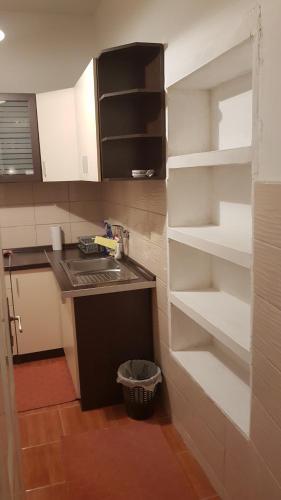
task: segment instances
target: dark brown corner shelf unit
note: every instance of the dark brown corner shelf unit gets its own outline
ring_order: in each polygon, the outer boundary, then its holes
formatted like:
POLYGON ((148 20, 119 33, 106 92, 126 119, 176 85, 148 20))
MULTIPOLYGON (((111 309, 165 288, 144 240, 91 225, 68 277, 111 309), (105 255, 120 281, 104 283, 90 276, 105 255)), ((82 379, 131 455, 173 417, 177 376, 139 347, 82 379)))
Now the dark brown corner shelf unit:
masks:
POLYGON ((147 43, 134 43, 106 50, 102 52, 97 61, 98 75, 98 88, 100 139, 101 169, 103 180, 123 180, 133 179, 132 170, 155 170, 152 179, 164 179, 166 175, 166 148, 165 115, 164 68, 164 48, 163 44, 147 43))

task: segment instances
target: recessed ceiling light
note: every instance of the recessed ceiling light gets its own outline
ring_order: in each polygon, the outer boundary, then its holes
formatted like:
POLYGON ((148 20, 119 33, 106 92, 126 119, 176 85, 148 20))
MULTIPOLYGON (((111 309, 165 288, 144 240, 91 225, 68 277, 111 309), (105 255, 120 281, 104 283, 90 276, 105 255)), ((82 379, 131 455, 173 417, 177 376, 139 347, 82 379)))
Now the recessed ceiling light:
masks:
POLYGON ((0 42, 4 40, 5 36, 5 34, 0 28, 0 42))

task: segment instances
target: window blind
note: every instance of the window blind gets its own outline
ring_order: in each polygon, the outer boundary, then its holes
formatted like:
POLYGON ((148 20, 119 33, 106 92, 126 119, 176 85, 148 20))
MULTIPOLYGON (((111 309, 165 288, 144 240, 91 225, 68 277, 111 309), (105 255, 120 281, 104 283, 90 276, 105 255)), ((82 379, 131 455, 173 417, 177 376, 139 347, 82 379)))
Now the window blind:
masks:
POLYGON ((0 102, 0 175, 18 175, 16 174, 33 175, 32 143, 30 119, 29 104, 28 100, 6 100, 0 102))

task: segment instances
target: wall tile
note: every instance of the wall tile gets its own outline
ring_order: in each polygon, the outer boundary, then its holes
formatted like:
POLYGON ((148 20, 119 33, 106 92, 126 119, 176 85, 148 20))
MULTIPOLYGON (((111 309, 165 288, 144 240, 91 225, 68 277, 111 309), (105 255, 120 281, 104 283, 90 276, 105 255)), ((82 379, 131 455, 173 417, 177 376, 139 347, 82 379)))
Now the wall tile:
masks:
POLYGON ((155 213, 166 215, 167 211, 166 188, 166 181, 155 181, 149 183, 148 188, 149 193, 148 202, 148 210, 155 213))
POLYGON ((257 182, 255 185, 255 207, 254 230, 254 234, 256 239, 263 241, 274 246, 281 247, 281 183, 261 183, 257 182))
POLYGON ((281 487, 281 469, 280 464, 281 442, 281 430, 265 410, 256 397, 253 397, 252 402, 251 429, 251 438, 255 447, 266 463, 279 484, 281 487))
POLYGON ((267 411, 281 428, 281 371, 277 369, 255 348, 253 351, 253 392, 261 404, 265 407, 267 411))
POLYGON ((85 222, 79 222, 73 223, 72 221, 71 226, 71 242, 73 243, 77 243, 77 241, 80 236, 95 235, 103 235, 104 233, 104 229, 103 224, 99 225, 97 221, 97 223, 85 222))
POLYGON ((189 375, 183 367, 177 362, 168 349, 162 342, 158 348, 160 353, 161 365, 165 376, 174 383, 180 393, 188 398, 192 407, 197 409, 195 410, 222 445, 225 445, 225 428, 227 419, 219 409, 194 380, 189 375))
POLYGON ((255 289, 257 294, 269 302, 277 307, 280 307, 281 301, 281 249, 255 240, 254 249, 254 269, 255 289))
MULTIPOLYGON (((153 324, 154 344, 157 346, 160 341, 162 342, 168 347, 170 343, 169 342, 169 331, 168 316, 163 312, 159 309, 155 308, 153 308, 153 324)), ((159 353, 159 348, 158 351, 159 353)))
POLYGON ((227 449, 225 457, 225 468, 224 485, 227 492, 230 500, 256 500, 253 477, 252 468, 252 461, 251 456, 247 457, 248 458, 241 456, 242 460, 238 460, 233 458, 227 449))
POLYGON ((162 247, 166 247, 167 243, 166 217, 167 216, 157 214, 149 212, 148 214, 148 218, 149 236, 152 242, 162 247))
POLYGON ((190 402, 188 398, 183 397, 172 382, 166 379, 170 401, 170 406, 172 411, 173 419, 180 421, 184 430, 190 437, 197 447, 204 458, 210 466, 218 479, 223 480, 224 460, 224 447, 215 437, 205 424, 204 422, 196 412, 196 410, 190 402))
POLYGON ((23 226, 33 225, 35 222, 34 214, 34 210, 33 206, 12 206, 8 207, 0 207, 0 227, 4 227, 23 226))
MULTIPOLYGON (((37 245, 50 245, 51 243, 50 226, 48 225, 36 225, 36 237, 37 245)), ((68 223, 64 223, 62 224, 61 225, 62 231, 62 235, 63 243, 71 243, 71 231, 70 224, 68 223)))
POLYGON ((281 496, 281 486, 277 482, 266 464, 254 448, 254 457, 253 472, 252 483, 254 491, 254 500, 280 500, 281 496))
POLYGON ((102 222, 103 218, 100 209, 100 203, 93 201, 80 201, 76 202, 69 202, 69 217, 71 222, 77 222, 86 221, 91 222, 98 221, 102 222))
POLYGON ((137 237, 147 239, 149 239, 148 211, 132 208, 130 208, 128 216, 128 228, 130 233, 133 232, 135 233, 137 237))
POLYGON ((149 210, 149 200, 150 196, 149 183, 145 181, 141 181, 135 182, 131 181, 128 186, 127 197, 127 202, 130 207, 132 207, 144 210, 149 210))
POLYGON ((43 182, 39 183, 34 183, 33 188, 34 203, 42 203, 61 202, 68 201, 68 182, 56 182, 46 183, 43 182))
POLYGON ((260 351, 264 356, 268 358, 275 367, 281 369, 281 336, 280 332, 281 326, 281 310, 270 304, 258 296, 255 296, 254 301, 253 328, 253 347, 260 351))
POLYGON ((228 419, 226 423, 225 452, 225 471, 224 482, 225 488, 228 493, 231 500, 255 500, 254 491, 253 456, 253 451, 250 440, 235 427, 228 419))
POLYGON ((69 201, 98 201, 102 199, 102 184, 93 182, 77 181, 79 182, 69 182, 69 201))
POLYGON ((59 202, 57 203, 52 203, 37 205, 35 205, 35 218, 36 224, 59 224, 65 222, 69 222, 69 209, 68 202, 59 202))
POLYGON ((136 235, 133 235, 134 241, 134 255, 136 260, 138 261, 154 274, 165 283, 167 282, 167 264, 166 253, 161 247, 141 238, 136 237, 136 235))
POLYGON ((35 246, 36 244, 36 235, 35 226, 23 226, 19 227, 13 227, 1 228, 1 239, 3 248, 15 248, 35 246))
POLYGON ((160 310, 166 314, 168 314, 168 294, 167 285, 159 279, 157 279, 156 284, 155 295, 155 299, 156 305, 160 310))
POLYGON ((15 205, 21 205, 19 204, 29 205, 33 202, 33 191, 31 183, 6 183, 0 184, 0 205, 6 206, 15 205))

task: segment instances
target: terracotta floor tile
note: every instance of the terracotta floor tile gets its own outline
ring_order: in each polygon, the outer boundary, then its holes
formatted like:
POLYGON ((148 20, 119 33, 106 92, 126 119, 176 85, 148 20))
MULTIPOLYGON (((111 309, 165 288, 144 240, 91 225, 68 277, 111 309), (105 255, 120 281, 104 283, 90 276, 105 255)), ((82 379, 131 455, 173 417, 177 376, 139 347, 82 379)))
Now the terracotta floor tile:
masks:
POLYGON ((122 425, 129 423, 133 421, 127 416, 126 410, 124 405, 120 404, 121 405, 117 405, 106 407, 101 410, 103 414, 104 422, 104 426, 107 427, 122 425))
POLYGON ((216 492, 202 469, 190 452, 186 450, 186 451, 177 454, 177 457, 198 496, 200 500, 206 499, 219 500, 219 497, 216 496, 216 492))
POLYGON ((22 448, 58 441, 62 434, 62 428, 59 414, 57 409, 51 409, 38 412, 26 414, 19 414, 19 423, 22 448))
POLYGON ((63 483, 55 485, 49 486, 32 490, 26 492, 26 500, 70 500, 68 486, 66 483, 63 483))
POLYGON ((164 423, 161 428, 164 435, 169 445, 173 452, 177 453, 186 451, 186 447, 181 437, 175 428, 171 423, 164 423))
POLYGON ((25 486, 26 490, 37 488, 65 481, 64 471, 62 457, 61 442, 42 445, 26 448, 22 451, 23 473, 25 486))
POLYGON ((63 434, 66 435, 81 433, 93 429, 100 429, 105 427, 105 417, 102 409, 93 410, 85 412, 81 411, 80 405, 73 405, 59 408, 59 412, 62 424, 63 434))

